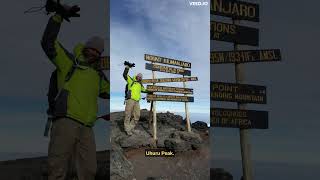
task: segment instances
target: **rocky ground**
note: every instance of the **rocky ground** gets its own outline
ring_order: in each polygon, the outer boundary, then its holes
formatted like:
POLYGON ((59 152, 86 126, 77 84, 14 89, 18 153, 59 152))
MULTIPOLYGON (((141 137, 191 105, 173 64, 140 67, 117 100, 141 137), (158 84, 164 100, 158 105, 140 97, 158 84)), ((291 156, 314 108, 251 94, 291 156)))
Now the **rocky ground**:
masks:
POLYGON ((179 179, 191 180, 204 179, 209 179, 209 156, 210 158, 208 129, 207 124, 200 121, 192 124, 192 132, 190 133, 186 131, 186 124, 182 117, 169 112, 165 113, 157 113, 157 120, 158 131, 157 135, 158 141, 154 143, 152 136, 152 131, 148 127, 148 123, 149 111, 142 109, 139 123, 136 127, 139 131, 131 136, 126 135, 123 128, 123 120, 124 116, 123 112, 111 113, 111 126, 112 131, 111 136, 113 149, 111 151, 111 179, 119 180, 126 179, 137 179, 141 180, 154 179, 172 180, 179 179), (154 148, 158 148, 173 149, 176 153, 175 157, 145 157, 145 148, 154 148))
MULTIPOLYGON (((186 124, 182 117, 168 112, 157 114, 158 132, 158 142, 152 141, 152 131, 149 130, 148 123, 149 112, 146 110, 141 110, 141 118, 137 127, 139 131, 131 136, 127 136, 124 132, 123 127, 123 120, 124 116, 123 112, 111 113, 111 129, 112 149, 110 151, 97 152, 98 166, 98 170, 96 180, 106 180, 110 179, 115 180, 179 180, 204 180, 208 179, 221 180, 233 180, 232 175, 222 169, 209 169, 210 165, 209 161, 210 157, 209 140, 208 130, 207 124, 200 121, 192 124, 192 133, 186 132, 186 124), (145 157, 145 148, 161 148, 174 149, 176 153, 175 157, 145 157)), ((47 157, 40 157, 38 158, 32 158, 8 161, 0 162, 0 180, 47 180, 47 157)), ((74 179, 74 177, 68 179, 74 179)))
MULTIPOLYGON (((39 157, 37 158, 31 158, 15 160, 7 161, 0 162, 0 179, 3 180, 47 180, 48 176, 47 171, 47 157, 39 157)), ((110 175, 109 170, 110 163, 109 158, 109 151, 104 151, 102 152, 97 152, 98 165, 98 169, 97 173, 96 180, 105 180, 109 179, 110 175)), ((74 172, 71 178, 68 179, 74 179, 75 175, 74 172)))

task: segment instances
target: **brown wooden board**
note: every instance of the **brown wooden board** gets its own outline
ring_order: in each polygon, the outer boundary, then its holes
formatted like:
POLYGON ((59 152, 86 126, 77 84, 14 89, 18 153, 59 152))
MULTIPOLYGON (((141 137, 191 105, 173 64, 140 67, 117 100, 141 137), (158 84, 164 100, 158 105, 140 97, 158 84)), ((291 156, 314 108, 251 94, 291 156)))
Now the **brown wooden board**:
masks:
POLYGON ((144 58, 147 62, 148 61, 156 63, 166 64, 170 65, 177 66, 184 68, 191 68, 191 63, 189 62, 187 62, 179 60, 169 58, 158 56, 146 54, 145 53, 144 58))
POLYGON ((186 96, 180 96, 164 95, 148 94, 147 97, 147 101, 166 101, 183 102, 194 102, 194 97, 186 96))
POLYGON ((221 16, 230 17, 236 20, 246 20, 250 21, 259 22, 259 5, 257 4, 247 2, 232 0, 211 0, 211 4, 210 9, 211 14, 221 16))
POLYGON ((166 86, 161 86, 147 85, 147 90, 154 92, 161 92, 172 93, 189 94, 193 94, 193 89, 189 88, 172 87, 166 86))
POLYGON ((267 49, 265 50, 251 50, 231 51, 214 51, 210 53, 210 60, 211 64, 215 64, 234 63, 239 63, 260 62, 281 61, 281 53, 279 49, 267 49))
POLYGON ((232 128, 253 129, 268 129, 268 113, 269 112, 265 111, 243 110, 235 109, 212 108, 210 117, 211 121, 211 127, 221 127, 232 128))
POLYGON ((146 68, 148 70, 163 72, 165 73, 178 74, 186 76, 191 76, 191 71, 189 70, 187 70, 179 68, 175 68, 167 66, 162 66, 162 65, 146 63, 145 69, 146 68))
POLYGON ((100 66, 101 70, 110 70, 110 56, 103 56, 102 58, 101 56, 100 62, 100 66))
POLYGON ((267 100, 266 94, 266 88, 265 86, 261 86, 242 84, 227 83, 219 82, 211 82, 210 92, 211 96, 211 100, 216 101, 226 101, 244 103, 266 104, 267 100))
POLYGON ((213 21, 211 21, 210 39, 213 40, 230 42, 239 44, 255 46, 259 46, 259 30, 254 28, 225 23, 213 21))
POLYGON ((198 81, 198 78, 196 77, 182 77, 178 78, 166 78, 150 79, 143 79, 142 82, 144 84, 158 83, 162 83, 177 82, 181 82, 194 81, 198 81))

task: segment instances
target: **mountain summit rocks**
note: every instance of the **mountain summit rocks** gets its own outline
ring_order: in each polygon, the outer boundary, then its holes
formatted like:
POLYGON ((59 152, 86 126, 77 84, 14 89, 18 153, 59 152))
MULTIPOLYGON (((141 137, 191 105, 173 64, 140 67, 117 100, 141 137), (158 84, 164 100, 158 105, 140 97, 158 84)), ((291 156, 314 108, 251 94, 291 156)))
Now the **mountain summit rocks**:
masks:
MULTIPOLYGON (((149 118, 150 114, 148 110, 144 109, 141 112, 141 116, 133 134, 134 135, 129 136, 125 133, 123 124, 124 116, 124 112, 117 112, 111 113, 111 141, 112 146, 111 155, 111 179, 120 180, 138 178, 142 178, 141 173, 146 173, 143 167, 136 167, 137 165, 142 163, 147 167, 153 167, 155 172, 155 166, 163 166, 165 167, 174 166, 172 169, 181 167, 185 167, 185 164, 190 164, 190 155, 194 151, 195 154, 202 152, 201 148, 202 146, 208 148, 208 131, 209 129, 206 123, 198 122, 192 124, 192 132, 187 132, 186 127, 186 121, 180 116, 169 112, 163 113, 157 113, 157 141, 153 141, 152 129, 149 129, 149 118), (176 160, 170 158, 167 160, 161 159, 162 165, 159 164, 160 162, 153 158, 145 158, 143 154, 144 149, 149 148, 155 148, 164 148, 174 150, 178 155, 176 160), (182 165, 178 167, 177 162, 182 165)), ((197 173, 199 177, 208 177, 206 170, 202 170, 205 172, 197 173)), ((169 179, 161 176, 150 177, 150 176, 146 179, 169 179)), ((199 168, 199 164, 197 167, 189 167, 191 174, 195 168, 199 168)), ((208 153, 203 153, 200 157, 208 157, 208 153)), ((204 162, 202 160, 197 160, 195 164, 204 162)), ((160 172, 156 172, 159 174, 168 175, 168 172, 164 174, 160 172)), ((184 176, 189 176, 185 172, 184 176)), ((180 176, 177 173, 176 176, 180 176)), ((174 174, 178 172, 173 172, 174 174)))
MULTIPOLYGON (((181 116, 168 112, 164 113, 157 113, 157 134, 157 148, 167 148, 172 149, 178 151, 186 151, 198 149, 202 143, 202 139, 200 135, 200 132, 206 133, 209 127, 205 128, 201 122, 196 122, 194 127, 193 132, 187 132, 185 122, 181 116)), ((135 133, 131 136, 126 135, 123 126, 124 112, 117 112, 111 114, 111 126, 112 131, 111 135, 111 139, 122 148, 128 148, 153 147, 154 145, 152 133, 152 129, 148 129, 149 117, 149 111, 145 110, 141 110, 141 117, 136 129, 135 133)))

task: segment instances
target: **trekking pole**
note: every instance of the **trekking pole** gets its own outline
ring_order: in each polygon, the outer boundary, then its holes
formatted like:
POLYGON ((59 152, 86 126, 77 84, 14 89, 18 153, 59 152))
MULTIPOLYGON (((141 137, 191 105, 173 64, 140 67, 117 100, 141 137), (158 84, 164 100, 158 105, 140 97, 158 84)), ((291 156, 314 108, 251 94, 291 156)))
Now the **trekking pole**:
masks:
POLYGON ((52 115, 48 115, 48 116, 45 128, 44 133, 44 137, 48 137, 50 129, 52 123, 53 117, 52 115))

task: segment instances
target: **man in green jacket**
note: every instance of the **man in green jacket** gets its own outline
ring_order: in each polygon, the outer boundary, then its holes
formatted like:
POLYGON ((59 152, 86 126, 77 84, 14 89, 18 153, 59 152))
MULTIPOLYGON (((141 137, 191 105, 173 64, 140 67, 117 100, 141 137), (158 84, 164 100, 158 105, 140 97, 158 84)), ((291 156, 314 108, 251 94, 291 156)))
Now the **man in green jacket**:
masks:
POLYGON ((127 82, 126 99, 125 114, 124 125, 124 129, 128 135, 132 135, 136 130, 134 130, 134 129, 138 122, 140 118, 140 106, 139 102, 141 99, 141 92, 148 93, 152 93, 148 91, 147 91, 142 84, 142 79, 143 77, 141 73, 139 73, 135 76, 131 77, 128 74, 130 68, 129 63, 125 62, 125 69, 123 73, 123 77, 127 82), (133 116, 133 119, 130 118, 133 116))
POLYGON ((53 112, 55 119, 52 124, 48 154, 48 180, 64 180, 69 178, 71 167, 75 164, 77 175, 79 180, 94 180, 97 166, 96 153, 96 148, 94 134, 92 128, 96 120, 98 108, 97 101, 97 97, 105 98, 109 98, 109 83, 102 72, 98 70, 100 56, 104 49, 104 40, 99 37, 92 37, 84 44, 78 44, 74 49, 73 53, 68 52, 60 43, 57 39, 58 34, 64 17, 58 13, 51 17, 47 25, 41 42, 42 48, 52 63, 56 66, 57 72, 57 80, 58 94, 56 98, 53 112))

